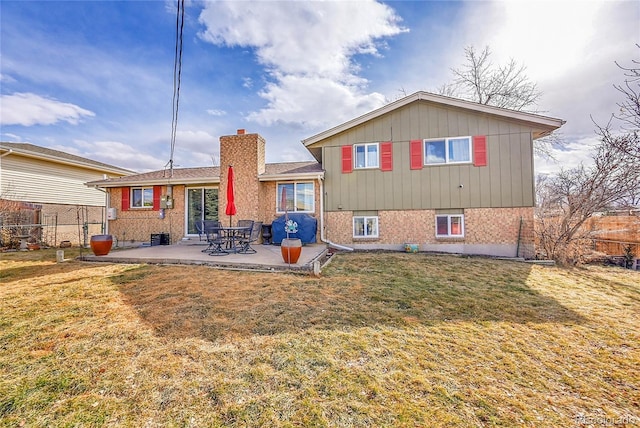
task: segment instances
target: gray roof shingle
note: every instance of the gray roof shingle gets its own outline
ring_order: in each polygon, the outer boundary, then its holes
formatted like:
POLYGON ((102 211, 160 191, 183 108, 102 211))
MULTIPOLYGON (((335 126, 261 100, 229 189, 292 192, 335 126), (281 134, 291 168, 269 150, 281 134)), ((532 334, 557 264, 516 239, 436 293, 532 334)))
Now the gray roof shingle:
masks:
MULTIPOLYGON (((91 185, 104 185, 113 186, 118 184, 145 183, 152 184, 171 181, 174 184, 200 182, 219 182, 220 176, 220 167, 195 167, 193 168, 174 168, 172 177, 169 170, 160 170, 103 180, 93 181, 86 184, 91 185)), ((308 161, 306 162, 271 163, 265 165, 265 176, 281 175, 284 179, 287 175, 314 173, 322 174, 323 170, 320 164, 314 161, 308 161)))
POLYGON ((13 150, 17 153, 63 162, 86 166, 101 170, 116 172, 122 174, 131 174, 134 172, 129 170, 68 153, 48 148, 42 147, 29 143, 0 142, 0 150, 13 150))

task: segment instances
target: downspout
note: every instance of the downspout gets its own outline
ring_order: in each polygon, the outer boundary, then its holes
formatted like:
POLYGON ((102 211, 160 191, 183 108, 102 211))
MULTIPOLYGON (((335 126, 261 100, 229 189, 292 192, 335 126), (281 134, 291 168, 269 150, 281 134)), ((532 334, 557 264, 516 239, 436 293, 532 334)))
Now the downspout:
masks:
POLYGON ((7 152, 2 154, 1 156, 0 154, 0 158, 2 158, 6 156, 11 154, 13 151, 13 149, 8 149, 8 151, 7 152))
POLYGON ((100 188, 96 185, 94 188, 101 191, 105 193, 105 201, 104 218, 103 216, 104 222, 104 234, 109 234, 108 230, 109 228, 109 222, 107 218, 107 213, 110 206, 109 192, 101 188, 100 188))
POLYGON ((320 217, 321 225, 320 223, 321 231, 321 241, 327 244, 332 247, 342 250, 349 251, 353 251, 353 248, 333 243, 325 238, 324 233, 325 229, 324 228, 324 200, 325 196, 324 191, 324 180, 320 177, 320 190, 321 194, 320 201, 320 217))

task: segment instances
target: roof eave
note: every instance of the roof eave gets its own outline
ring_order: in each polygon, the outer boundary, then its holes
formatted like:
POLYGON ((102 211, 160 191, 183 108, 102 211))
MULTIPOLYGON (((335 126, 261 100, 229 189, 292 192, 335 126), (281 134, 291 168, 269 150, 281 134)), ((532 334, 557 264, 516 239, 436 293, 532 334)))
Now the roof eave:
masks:
POLYGON ((2 150, 10 151, 14 154, 36 159, 42 159, 56 162, 62 164, 73 166, 77 166, 101 172, 106 172, 123 176, 135 174, 135 171, 128 170, 116 167, 105 167, 89 163, 78 161, 74 161, 41 153, 39 153, 12 147, 11 149, 7 148, 2 148, 2 150))
POLYGON ((211 184, 219 184, 221 178, 217 177, 196 177, 198 178, 181 179, 177 180, 173 178, 152 179, 144 180, 121 181, 115 182, 110 180, 100 181, 95 181, 84 183, 90 187, 115 188, 122 187, 141 186, 164 185, 179 185, 204 184, 202 183, 211 184))
POLYGON ((285 173, 275 174, 264 174, 258 176, 259 181, 264 182, 270 181, 293 180, 308 180, 313 179, 324 180, 324 171, 318 171, 320 172, 299 173, 295 173, 289 174, 285 173))
POLYGON ((301 141, 306 148, 320 141, 385 114, 416 101, 421 100, 438 103, 453 107, 461 108, 523 121, 550 128, 548 133, 562 126, 565 122, 564 120, 525 112, 510 110, 482 104, 460 99, 433 94, 424 91, 420 91, 406 97, 388 104, 378 109, 365 114, 325 131, 301 141))

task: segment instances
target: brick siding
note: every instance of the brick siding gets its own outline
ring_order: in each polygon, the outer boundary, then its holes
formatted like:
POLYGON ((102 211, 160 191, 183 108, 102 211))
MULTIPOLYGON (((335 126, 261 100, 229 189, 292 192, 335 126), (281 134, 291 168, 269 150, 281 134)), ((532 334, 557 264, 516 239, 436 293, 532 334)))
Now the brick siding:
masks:
POLYGON ((353 212, 326 212, 326 236, 330 241, 344 245, 366 244, 372 247, 378 244, 382 248, 400 247, 405 243, 432 244, 445 244, 518 246, 519 256, 529 258, 534 256, 533 208, 477 208, 464 210, 465 234, 464 238, 435 238, 435 210, 385 211, 378 211, 379 231, 379 238, 353 238, 353 212))
MULTIPOLYGON (((150 242, 151 234, 164 233, 169 233, 171 243, 176 243, 185 235, 184 225, 185 185, 175 185, 172 190, 175 208, 165 209, 165 219, 160 219, 160 211, 155 211, 151 208, 122 210, 122 191, 128 191, 129 187, 109 189, 111 207, 116 208, 118 218, 109 222, 109 233, 113 235, 117 241, 118 245, 136 242, 150 242)), ((167 188, 163 185, 162 190, 163 195, 167 193, 167 188)))

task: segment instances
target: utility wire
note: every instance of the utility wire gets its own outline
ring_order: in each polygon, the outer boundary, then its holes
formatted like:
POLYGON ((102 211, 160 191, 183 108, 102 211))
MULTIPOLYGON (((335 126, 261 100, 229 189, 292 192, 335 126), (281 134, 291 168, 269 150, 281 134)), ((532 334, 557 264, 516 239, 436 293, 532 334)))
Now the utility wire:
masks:
POLYGON ((170 152, 170 159, 168 163, 170 172, 168 176, 173 177, 173 162, 175 147, 177 128, 179 105, 182 63, 183 41, 184 15, 185 11, 184 0, 178 0, 177 4, 176 25, 176 38, 174 62, 173 83, 172 118, 170 152))

